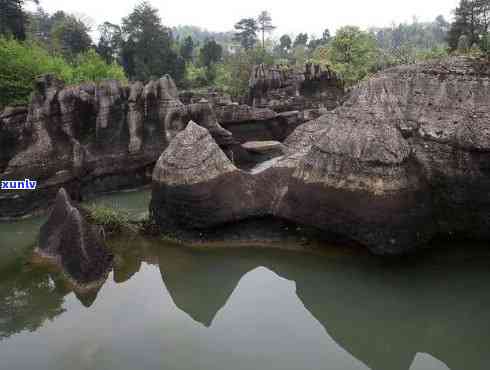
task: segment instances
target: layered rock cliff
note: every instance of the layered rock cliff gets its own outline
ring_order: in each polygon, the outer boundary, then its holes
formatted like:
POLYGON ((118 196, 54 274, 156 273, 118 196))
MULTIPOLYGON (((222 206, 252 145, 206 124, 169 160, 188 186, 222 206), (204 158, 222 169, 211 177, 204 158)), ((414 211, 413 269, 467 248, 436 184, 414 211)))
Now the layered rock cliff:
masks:
POLYGON ((278 112, 323 108, 331 110, 337 107, 344 101, 346 94, 342 79, 333 71, 329 69, 323 69, 318 65, 307 63, 303 72, 299 72, 283 66, 269 67, 262 65, 255 66, 250 78, 249 85, 249 104, 258 107, 266 107, 278 112))
POLYGON ((154 184, 151 210, 156 220, 165 228, 165 220, 175 218, 179 210, 185 210, 185 217, 179 216, 180 227, 203 229, 253 217, 267 215, 316 227, 328 234, 342 236, 364 245, 377 254, 399 254, 415 249, 438 236, 490 239, 490 107, 490 65, 484 61, 461 57, 390 69, 355 87, 348 101, 341 107, 299 127, 285 142, 288 149, 287 155, 260 165, 248 172, 237 170, 217 149, 208 153, 205 160, 193 162, 193 171, 211 173, 204 167, 220 163, 226 171, 217 171, 213 179, 194 177, 191 185, 186 182, 187 176, 172 175, 172 181, 160 174, 172 171, 165 158, 174 158, 181 168, 189 168, 188 159, 172 149, 186 142, 190 152, 201 140, 188 140, 187 137, 211 138, 204 131, 197 134, 194 126, 189 127, 175 138, 177 144, 168 148, 156 166, 153 177, 154 184), (227 179, 223 185, 219 179, 227 179), (228 196, 230 188, 235 190, 228 196))
POLYGON ((207 103, 185 105, 179 100, 177 88, 169 75, 145 85, 138 81, 127 86, 115 81, 66 87, 50 75, 38 79, 28 110, 20 108, 5 110, 0 117, 0 180, 36 180, 38 185, 36 191, 3 191, 0 195, 0 218, 5 217, 19 216, 49 205, 54 199, 59 188, 63 186, 73 198, 77 200, 97 193, 144 185, 150 181, 153 167, 159 156, 171 140, 192 118, 207 127, 226 151, 233 142, 232 135, 218 124, 214 111, 207 103))

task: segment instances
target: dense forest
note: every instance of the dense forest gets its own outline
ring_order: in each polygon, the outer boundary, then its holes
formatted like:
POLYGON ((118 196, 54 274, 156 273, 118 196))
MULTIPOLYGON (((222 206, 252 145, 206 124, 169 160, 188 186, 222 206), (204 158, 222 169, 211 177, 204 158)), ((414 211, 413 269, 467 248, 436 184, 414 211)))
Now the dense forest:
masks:
POLYGON ((353 84, 380 70, 396 65, 445 56, 452 53, 488 56, 490 52, 489 22, 490 16, 490 0, 462 0, 455 11, 452 22, 439 15, 433 22, 419 22, 416 18, 410 23, 394 24, 390 27, 363 30, 355 26, 345 26, 333 33, 326 27, 320 38, 303 32, 296 35, 275 35, 272 15, 265 10, 256 17, 237 20, 233 31, 217 33, 189 25, 170 28, 165 25, 157 10, 147 1, 140 2, 119 24, 106 22, 96 27, 82 17, 59 11, 52 14, 45 12, 39 2, 36 12, 26 12, 25 0, 0 0, 0 107, 26 103, 35 77, 44 73, 53 73, 68 84, 108 79, 131 80, 148 80, 169 73, 181 88, 216 88, 237 97, 245 92, 253 65, 258 63, 285 65, 301 68, 305 62, 312 62, 327 66, 340 74, 347 84, 353 84), (90 37, 94 30, 99 36, 96 41, 90 37))

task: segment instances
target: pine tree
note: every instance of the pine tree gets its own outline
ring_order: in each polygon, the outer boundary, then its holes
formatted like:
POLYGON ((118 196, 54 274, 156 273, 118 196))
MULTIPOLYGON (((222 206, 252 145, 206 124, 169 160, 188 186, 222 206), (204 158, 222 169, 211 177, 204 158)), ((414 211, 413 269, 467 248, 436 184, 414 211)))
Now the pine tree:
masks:
POLYGON ((272 25, 272 19, 270 13, 266 11, 262 11, 258 17, 257 22, 259 31, 261 31, 262 35, 262 48, 265 49, 265 34, 268 33, 272 32, 276 27, 272 25))

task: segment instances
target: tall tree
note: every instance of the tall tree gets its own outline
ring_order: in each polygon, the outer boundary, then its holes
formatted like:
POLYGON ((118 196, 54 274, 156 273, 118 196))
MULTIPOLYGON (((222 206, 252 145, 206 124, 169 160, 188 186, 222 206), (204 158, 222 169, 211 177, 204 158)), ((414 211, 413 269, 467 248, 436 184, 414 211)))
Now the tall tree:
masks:
MULTIPOLYGON (((10 35, 17 39, 21 40, 25 40, 26 36, 26 29, 27 17, 23 9, 25 1, 23 0, 0 0, 0 35, 10 35)), ((39 1, 34 0, 35 4, 39 1)))
POLYGON ((205 41, 203 46, 200 51, 200 60, 202 65, 208 68, 212 65, 220 61, 222 57, 223 51, 222 46, 217 43, 214 39, 209 39, 205 41))
POLYGON ((485 38, 489 31, 490 9, 490 0, 461 0, 459 5, 455 11, 455 19, 450 28, 448 40, 451 49, 457 49, 460 39, 463 35, 468 38, 470 45, 474 44, 481 45, 481 41, 485 38))
POLYGON ((301 33, 297 35, 294 42, 293 47, 296 47, 301 45, 305 47, 308 41, 308 34, 306 33, 301 33))
POLYGON ((93 43, 89 34, 91 30, 83 21, 71 15, 67 15, 63 13, 65 15, 60 14, 56 15, 59 19, 54 25, 51 32, 51 37, 55 48, 63 54, 66 58, 71 59, 77 55, 88 50, 93 43))
POLYGON ((331 38, 331 34, 329 29, 327 28, 326 28, 323 33, 322 36, 322 40, 323 40, 325 44, 329 42, 331 38))
POLYGON ((280 46, 282 50, 289 50, 292 46, 292 41, 289 35, 285 34, 286 35, 281 36, 280 41, 280 46))
POLYGON ((109 22, 105 22, 98 28, 100 35, 99 41, 97 47, 97 52, 104 58, 107 63, 111 64, 120 57, 121 49, 123 44, 123 40, 122 31, 120 26, 109 22))
POLYGON ((362 31, 357 27, 348 26, 339 29, 329 45, 329 62, 332 63, 336 70, 340 72, 348 83, 352 83, 365 77, 375 69, 378 55, 378 50, 374 36, 367 32, 362 31))
POLYGON ((258 25, 256 20, 252 18, 245 18, 236 23, 234 27, 236 31, 234 35, 233 40, 240 43, 243 48, 247 50, 252 49, 255 45, 257 41, 257 37, 258 25))
POLYGON ((265 49, 265 35, 266 33, 270 33, 276 28, 272 23, 272 19, 270 13, 266 11, 262 11, 259 15, 257 20, 258 28, 262 35, 262 48, 265 49))
POLYGON ((123 23, 122 28, 125 41, 122 50, 122 55, 123 65, 127 74, 131 79, 148 80, 152 78, 158 78, 166 74, 170 74, 177 82, 183 78, 182 67, 185 63, 172 48, 173 40, 171 30, 163 26, 157 9, 152 7, 148 2, 143 1, 137 5, 129 16, 123 19, 123 23))
POLYGON ((51 31, 53 24, 52 18, 50 14, 45 11, 42 7, 38 7, 36 11, 28 14, 27 37, 37 41, 49 49, 51 36, 51 31))
POLYGON ((193 57, 194 49, 194 42, 191 36, 187 36, 180 47, 180 53, 183 59, 187 62, 188 62, 192 61, 193 57))

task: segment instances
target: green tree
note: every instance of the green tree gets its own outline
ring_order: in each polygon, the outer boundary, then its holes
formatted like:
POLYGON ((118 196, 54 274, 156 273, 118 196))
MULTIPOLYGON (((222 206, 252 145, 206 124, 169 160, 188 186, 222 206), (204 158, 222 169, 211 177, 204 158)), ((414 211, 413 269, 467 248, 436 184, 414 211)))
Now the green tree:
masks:
POLYGON ((449 33, 448 41, 451 48, 453 50, 457 49, 461 36, 465 35, 469 40, 469 45, 481 45, 482 41, 489 32, 490 12, 490 0, 460 0, 460 4, 455 10, 455 19, 451 26, 449 33))
POLYGON ((289 35, 282 35, 280 39, 280 46, 282 50, 287 51, 291 49, 292 45, 292 41, 289 35))
MULTIPOLYGON (((12 36, 17 39, 22 40, 26 40, 26 27, 27 17, 23 9, 25 1, 23 0, 0 0, 0 35, 12 36)), ((37 0, 34 1, 37 3, 37 0)))
POLYGON ((329 28, 325 29, 322 35, 322 39, 324 43, 325 44, 329 42, 331 38, 331 34, 329 29, 327 29, 329 28))
POLYGON ((255 45, 257 41, 257 37, 258 25, 256 20, 252 18, 245 18, 236 23, 234 27, 236 31, 234 35, 233 40, 240 43, 240 44, 244 49, 248 50, 252 49, 255 45))
POLYGON ((119 59, 123 42, 122 30, 120 26, 109 22, 105 22, 98 28, 100 35, 99 41, 97 47, 97 51, 106 62, 110 64, 119 59))
POLYGON ((51 45, 51 32, 53 25, 53 23, 51 15, 45 11, 42 7, 38 7, 36 11, 32 13, 28 13, 27 38, 35 41, 50 49, 51 45))
POLYGON ((92 46, 92 41, 89 33, 91 30, 82 20, 70 15, 65 15, 55 23, 51 32, 51 36, 54 48, 58 51, 62 53, 62 55, 69 59, 73 59, 79 54, 87 51, 92 46))
POLYGON ((308 41, 308 34, 306 33, 301 33, 297 35, 293 44, 293 47, 302 46, 306 46, 308 41))
POLYGON ((220 61, 222 57, 223 51, 222 46, 217 43, 214 39, 209 39, 211 40, 206 40, 203 46, 200 51, 200 59, 202 66, 209 67, 214 64, 220 61))
POLYGON ((272 23, 272 19, 270 13, 266 11, 262 11, 259 15, 257 20, 258 28, 262 35, 262 48, 265 49, 265 35, 266 33, 270 33, 276 28, 272 23))
POLYGON ((376 68, 379 51, 376 44, 376 41, 372 34, 362 31, 357 27, 348 26, 339 29, 329 45, 329 61, 336 70, 341 73, 347 83, 354 83, 364 78, 370 73, 374 72, 376 68))
POLYGON ((121 54, 124 67, 128 76, 132 79, 136 79, 145 81, 154 78, 158 78, 166 74, 170 74, 178 82, 183 79, 185 68, 185 61, 173 49, 173 40, 171 30, 163 26, 157 9, 152 7, 148 2, 142 2, 137 5, 129 16, 123 19, 123 23, 122 28, 125 41, 123 45, 121 54))
POLYGON ((191 36, 187 36, 180 47, 180 53, 182 57, 186 62, 190 62, 193 60, 194 46, 194 42, 191 36))

